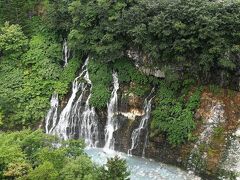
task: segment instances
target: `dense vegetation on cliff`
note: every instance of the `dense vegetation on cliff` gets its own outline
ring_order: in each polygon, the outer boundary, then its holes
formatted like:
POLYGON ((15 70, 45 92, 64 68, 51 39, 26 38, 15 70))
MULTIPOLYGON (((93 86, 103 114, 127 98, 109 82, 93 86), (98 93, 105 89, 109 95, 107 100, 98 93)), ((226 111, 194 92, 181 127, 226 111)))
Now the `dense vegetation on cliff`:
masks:
POLYGON ((75 1, 69 5, 69 12, 72 17, 72 28, 69 36, 74 42, 74 48, 82 50, 103 61, 113 61, 125 55, 126 50, 131 49, 139 49, 149 55, 154 65, 162 66, 163 65, 174 64, 183 68, 199 78, 207 79, 207 75, 212 73, 213 69, 222 68, 227 72, 237 68, 237 60, 233 58, 239 51, 239 35, 237 30, 240 26, 239 15, 239 1, 220 1, 198 0, 168 1, 156 0, 148 1, 142 0, 140 1, 80 1, 82 2, 75 1))
MULTIPOLYGON (((20 130, 27 127, 36 128, 43 120, 49 107, 49 98, 53 92, 57 92, 62 100, 69 91, 71 84, 86 56, 90 56, 91 60, 89 66, 90 79, 94 85, 90 103, 98 109, 105 109, 110 96, 112 79, 111 74, 113 70, 118 72, 120 84, 132 84, 127 93, 132 93, 143 97, 150 92, 152 87, 156 87, 154 104, 153 119, 151 123, 151 136, 166 135, 169 143, 174 146, 193 140, 192 132, 196 127, 193 115, 199 104, 201 85, 212 83, 230 88, 239 89, 238 85, 240 68, 239 63, 240 43, 240 4, 239 0, 225 1, 193 0, 83 0, 69 0, 65 1, 49 0, 8 0, 10 1, 0 0, 0 130, 20 130), (167 77, 163 80, 152 76, 146 76, 135 68, 136 62, 128 56, 128 50, 140 52, 147 58, 139 62, 144 67, 161 69, 167 77), (67 38, 71 51, 70 59, 67 66, 63 68, 62 51, 62 44, 67 38)), ((0 148, 4 149, 6 145, 11 146, 6 154, 10 157, 3 157, 4 161, 0 162, 0 177, 16 177, 25 176, 31 179, 38 179, 37 175, 49 172, 51 177, 61 177, 69 170, 55 165, 54 159, 46 159, 51 154, 62 157, 64 153, 69 155, 62 161, 68 163, 71 170, 79 166, 83 168, 89 168, 89 177, 96 176, 96 172, 107 173, 91 164, 85 167, 77 161, 89 164, 89 159, 81 152, 80 156, 70 156, 63 145, 61 149, 50 150, 51 145, 40 145, 36 142, 40 148, 39 152, 28 153, 25 147, 25 139, 33 138, 31 132, 25 131, 17 133, 0 135, 0 148), (35 161, 37 156, 42 158, 39 162, 35 161), (20 166, 22 172, 16 172, 20 166), (18 143, 12 143, 17 139, 18 143), (19 140, 16 136, 20 136, 19 140)), ((38 138, 50 141, 49 138, 38 132, 34 132, 38 138)))
MULTIPOLYGON (((149 84, 159 85, 157 81, 143 75, 136 70, 127 56, 127 50, 134 49, 149 55, 147 66, 158 67, 164 71, 168 82, 172 83, 179 82, 181 88, 182 81, 190 78, 199 82, 211 82, 212 78, 219 69, 227 77, 236 74, 238 70, 239 35, 238 31, 240 24, 239 12, 240 6, 239 1, 224 1, 218 2, 205 0, 177 1, 164 1, 158 0, 148 1, 142 0, 140 1, 31 1, 14 1, 2 2, 0 7, 1 23, 0 43, 1 53, 1 96, 0 108, 2 127, 6 129, 27 126, 34 126, 39 120, 43 119, 47 109, 50 96, 54 90, 62 97, 68 92, 70 83, 73 79, 84 55, 89 54, 95 62, 90 65, 90 75, 94 82, 93 94, 91 102, 95 107, 104 108, 110 96, 109 87, 111 83, 110 73, 113 68, 118 71, 123 82, 133 82, 137 84, 133 92, 142 95, 150 89, 149 84), (68 38, 72 54, 69 65, 63 69, 63 65, 60 45, 64 38, 68 38)), ((173 91, 180 91, 176 87, 173 91)))

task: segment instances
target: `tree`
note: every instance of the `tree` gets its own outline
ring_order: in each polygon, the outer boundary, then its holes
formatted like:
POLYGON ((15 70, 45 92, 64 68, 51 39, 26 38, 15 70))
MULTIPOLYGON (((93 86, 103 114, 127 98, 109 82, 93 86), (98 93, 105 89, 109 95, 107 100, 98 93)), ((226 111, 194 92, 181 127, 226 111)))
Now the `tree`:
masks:
POLYGON ((52 163, 45 161, 47 162, 45 162, 37 167, 27 175, 27 179, 32 180, 57 180, 58 178, 58 173, 56 169, 54 167, 52 163))
POLYGON ((22 26, 25 32, 29 30, 30 26, 29 20, 30 20, 35 12, 35 6, 41 1, 37 0, 0 0, 0 15, 1 19, 0 20, 0 24, 4 24, 7 21, 11 23, 12 24, 18 24, 22 26))
POLYGON ((44 17, 47 21, 47 23, 50 29, 58 35, 64 37, 62 38, 67 38, 69 32, 72 25, 72 18, 68 10, 68 5, 73 1, 71 0, 62 1, 56 0, 49 0, 49 6, 48 4, 47 12, 44 17))
POLYGON ((109 180, 126 180, 129 175, 125 161, 118 158, 109 159, 106 167, 100 166, 96 166, 91 160, 83 151, 84 146, 82 141, 72 140, 63 142, 56 137, 45 134, 39 130, 37 131, 25 130, 23 131, 8 133, 0 133, 0 179, 5 179, 7 178, 12 179, 17 178, 25 180, 69 180, 73 179, 80 180, 91 180, 93 179, 100 180, 104 179, 109 180), (56 144, 60 144, 57 148, 56 144))
POLYGON ((130 179, 129 176, 130 174, 127 168, 126 161, 127 160, 120 159, 120 158, 116 156, 113 158, 108 159, 108 161, 105 169, 102 169, 103 173, 101 173, 102 179, 115 180, 126 180, 130 179))
POLYGON ((86 155, 80 155, 75 159, 71 161, 68 162, 64 167, 61 172, 61 179, 64 180, 86 180, 97 179, 98 174, 96 172, 97 169, 94 166, 90 158, 85 156, 86 155))
POLYGON ((1 56, 11 58, 11 59, 15 58, 15 59, 20 57, 26 49, 27 47, 28 41, 21 28, 19 25, 10 25, 9 22, 6 22, 2 28, 1 26, 0 33, 0 54, 2 54, 0 57, 1 59, 1 56))
POLYGON ((4 172, 3 176, 5 176, 5 177, 14 179, 15 178, 19 178, 28 174, 32 169, 32 168, 31 164, 30 164, 26 162, 18 162, 16 163, 12 163, 8 164, 7 168, 4 172))

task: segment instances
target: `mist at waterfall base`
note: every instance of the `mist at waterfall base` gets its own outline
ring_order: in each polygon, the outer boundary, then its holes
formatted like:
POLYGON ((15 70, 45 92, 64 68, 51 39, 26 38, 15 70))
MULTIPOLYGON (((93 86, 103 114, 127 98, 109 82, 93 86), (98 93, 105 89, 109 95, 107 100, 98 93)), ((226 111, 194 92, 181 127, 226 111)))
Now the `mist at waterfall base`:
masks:
MULTIPOLYGON (((151 98, 152 91, 150 94, 145 100, 143 107, 145 115, 142 118, 138 128, 133 131, 131 139, 132 141, 131 149, 129 149, 128 155, 124 153, 113 151, 115 150, 114 145, 115 140, 113 134, 118 128, 118 123, 114 116, 118 111, 118 94, 119 85, 117 73, 113 71, 113 88, 110 100, 107 105, 108 109, 107 123, 105 127, 105 143, 104 148, 98 148, 99 138, 99 127, 98 119, 94 107, 90 107, 89 100, 91 97, 92 83, 90 79, 87 66, 88 66, 89 58, 87 58, 83 66, 82 66, 80 74, 74 80, 72 84, 72 93, 65 107, 59 113, 60 109, 58 99, 58 95, 54 93, 51 100, 51 107, 45 119, 45 130, 47 134, 56 135, 65 140, 73 138, 84 139, 87 146, 85 150, 86 152, 96 164, 102 165, 106 163, 108 158, 116 156, 116 155, 126 160, 128 168, 131 173, 130 179, 139 180, 143 179, 146 180, 174 179, 178 180, 185 179, 196 179, 196 177, 178 168, 153 161, 143 158, 132 156, 132 150, 137 147, 140 139, 139 136, 142 130, 147 128, 148 121, 150 116, 152 96, 151 98)), ((145 147, 143 147, 142 154, 144 157, 144 151, 145 147)), ((146 136, 145 146, 148 140, 146 136)))

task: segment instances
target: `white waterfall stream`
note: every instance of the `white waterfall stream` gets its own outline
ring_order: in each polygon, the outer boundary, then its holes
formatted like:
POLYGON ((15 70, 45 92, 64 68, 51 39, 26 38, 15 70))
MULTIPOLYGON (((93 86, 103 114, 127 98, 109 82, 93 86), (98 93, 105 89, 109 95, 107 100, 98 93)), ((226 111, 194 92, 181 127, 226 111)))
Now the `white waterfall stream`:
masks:
POLYGON ((68 63, 68 59, 70 56, 70 52, 68 48, 67 40, 65 38, 63 44, 63 50, 62 48, 63 53, 63 57, 64 65, 65 67, 68 63))
POLYGON ((53 134, 57 135, 66 140, 68 139, 67 130, 69 121, 72 108, 74 100, 76 97, 78 91, 81 85, 78 80, 82 76, 79 76, 73 81, 72 86, 72 93, 70 98, 66 106, 63 110, 60 115, 59 121, 55 128, 53 130, 53 134))
POLYGON ((118 101, 118 97, 117 92, 119 88, 119 86, 118 77, 116 72, 114 72, 112 76, 113 76, 113 83, 114 87, 112 93, 111 92, 111 97, 110 101, 108 105, 108 113, 107 122, 105 130, 105 144, 104 149, 109 150, 114 150, 114 139, 113 134, 117 129, 117 123, 114 118, 114 116, 117 111, 118 101))
POLYGON ((211 138, 213 134, 214 130, 214 128, 218 127, 221 122, 222 124, 225 120, 224 114, 224 110, 223 105, 219 102, 217 102, 212 108, 208 120, 207 118, 204 127, 204 129, 200 135, 198 140, 194 146, 191 152, 188 162, 188 169, 192 171, 197 171, 200 167, 201 169, 201 163, 204 162, 207 157, 207 156, 206 152, 201 152, 200 147, 200 146, 204 144, 204 145, 208 146, 211 141, 211 138), (196 161, 194 156, 198 157, 200 156, 201 157, 200 159, 196 161), (201 160, 201 162, 198 161, 201 160))
MULTIPOLYGON (((86 101, 85 104, 84 110, 81 116, 81 121, 78 122, 81 123, 80 128, 80 137, 84 137, 85 139, 85 143, 90 147, 96 147, 98 142, 98 122, 96 117, 96 113, 94 107, 90 107, 90 106, 89 102, 91 97, 92 83, 90 79, 89 78, 89 74, 88 71, 84 77, 84 78, 87 82, 87 83, 91 85, 89 96, 88 96, 86 101)), ((81 93, 80 98, 82 95, 81 93)), ((81 91, 84 92, 84 90, 81 91)))
POLYGON ((50 102, 51 106, 51 107, 48 112, 45 120, 45 130, 46 134, 51 134, 53 127, 57 126, 56 125, 57 119, 58 103, 59 105, 58 98, 58 94, 54 93, 53 94, 50 102), (50 124, 51 122, 52 119, 52 124, 50 124))
POLYGON ((91 96, 90 94, 86 102, 85 109, 85 110, 82 115, 83 117, 82 123, 80 127, 81 127, 80 131, 80 135, 81 137, 85 137, 85 143, 90 147, 97 147, 98 141, 98 123, 96 119, 96 115, 94 107, 90 107, 89 102, 91 96))
POLYGON ((96 115, 94 108, 90 106, 89 102, 91 95, 92 84, 89 78, 89 75, 87 67, 89 58, 87 58, 82 68, 82 71, 78 77, 73 81, 72 86, 72 93, 65 107, 62 111, 59 118, 57 125, 52 127, 53 130, 49 133, 57 135, 63 139, 66 140, 70 138, 84 138, 86 144, 90 147, 95 147, 98 142, 98 127, 96 115), (87 99, 83 97, 89 93, 87 99), (88 92, 87 89, 90 85, 90 89, 88 92), (76 99, 79 93, 80 94, 77 100, 76 99))
POLYGON ((78 136, 82 138, 84 138, 85 142, 88 147, 96 147, 98 142, 98 123, 97 118, 94 107, 91 107, 89 102, 91 97, 92 84, 89 78, 89 75, 87 70, 83 78, 88 83, 82 82, 81 85, 79 92, 81 92, 80 96, 74 104, 72 108, 72 110, 69 122, 69 138, 73 138, 77 131, 78 132, 78 136), (85 93, 86 93, 87 88, 89 85, 91 86, 89 92, 90 92, 85 102, 84 106, 83 107, 85 93))
MULTIPOLYGON (((222 164, 222 166, 221 168, 227 171, 235 174, 237 180, 240 180, 240 126, 236 131, 236 132, 231 135, 229 139, 230 143, 227 151, 226 156, 222 164)), ((227 179, 227 177, 221 177, 221 179, 227 179)))
MULTIPOLYGON (((142 117, 139 125, 138 128, 134 129, 131 136, 131 147, 128 151, 128 154, 131 155, 132 155, 132 150, 136 148, 137 148, 138 145, 140 140, 140 136, 143 129, 147 130, 148 121, 150 117, 151 109, 151 104, 153 97, 149 97, 152 95, 153 91, 154 90, 152 90, 149 96, 145 99, 144 104, 144 116, 142 117)), ((143 151, 142 155, 144 156, 145 154, 145 150, 147 143, 147 139, 148 133, 146 133, 146 136, 144 144, 143 151)))

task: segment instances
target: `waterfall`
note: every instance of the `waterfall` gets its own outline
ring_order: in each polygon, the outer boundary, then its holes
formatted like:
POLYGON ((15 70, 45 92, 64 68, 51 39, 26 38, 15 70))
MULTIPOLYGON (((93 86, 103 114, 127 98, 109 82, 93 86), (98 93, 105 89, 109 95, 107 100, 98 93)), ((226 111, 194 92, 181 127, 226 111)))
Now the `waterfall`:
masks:
POLYGON ((90 94, 86 102, 85 110, 83 113, 83 118, 80 132, 80 136, 85 137, 85 143, 89 145, 87 146, 93 147, 97 147, 98 141, 98 123, 96 120, 96 113, 94 107, 90 107, 89 105, 89 101, 91 96, 90 94))
POLYGON ((200 135, 198 140, 194 146, 194 147, 191 152, 187 165, 189 170, 195 171, 197 170, 201 170, 201 167, 207 157, 207 153, 205 152, 201 152, 201 146, 207 146, 210 144, 212 135, 214 131, 214 128, 218 127, 220 123, 221 123, 225 122, 224 111, 223 105, 219 102, 217 102, 212 108, 208 119, 206 121, 204 127, 204 129, 200 135))
POLYGON ((108 114, 106 127, 105 130, 105 144, 104 149, 109 149, 114 150, 114 139, 113 135, 114 131, 116 131, 118 127, 117 128, 117 123, 115 119, 114 120, 114 116, 117 111, 118 101, 118 97, 117 92, 119 88, 119 85, 117 73, 114 72, 112 76, 113 76, 113 83, 114 87, 112 92, 111 94, 111 98, 109 103, 107 106, 108 109, 107 110, 108 114))
POLYGON ((145 139, 142 153, 142 157, 145 157, 145 150, 147 146, 148 142, 148 134, 149 136, 148 128, 146 128, 146 132, 147 131, 145 139))
POLYGON ((86 145, 90 147, 96 147, 98 142, 98 123, 97 118, 94 107, 91 107, 89 103, 91 95, 92 86, 92 82, 89 78, 89 75, 87 67, 89 58, 87 58, 82 68, 80 75, 76 77, 72 84, 72 93, 65 107, 60 114, 58 122, 56 126, 52 128, 51 134, 54 134, 65 140, 72 138, 81 138, 85 139, 86 145), (77 98, 78 94, 80 96, 77 98))
MULTIPOLYGON (((92 83, 90 79, 89 78, 89 74, 87 71, 84 77, 84 78, 91 87, 90 88, 90 92, 85 103, 84 111, 80 117, 81 120, 79 121, 80 125, 80 137, 84 137, 85 138, 85 142, 88 146, 92 147, 96 147, 98 142, 98 123, 95 110, 94 107, 90 107, 90 103, 89 103, 91 96, 92 87, 92 83)), ((82 94, 80 95, 80 99, 82 99, 83 94, 84 90, 82 90, 82 94)))
POLYGON ((53 133, 59 136, 65 140, 69 139, 68 138, 67 132, 68 124, 70 117, 73 104, 74 101, 78 91, 81 85, 78 80, 80 80, 79 79, 83 73, 81 75, 76 78, 75 79, 72 84, 72 93, 70 98, 66 106, 63 110, 60 115, 59 121, 57 125, 53 130, 53 133))
POLYGON ((65 38, 63 44, 63 50, 62 48, 63 53, 63 57, 64 65, 65 67, 68 63, 68 59, 70 56, 70 52, 68 48, 67 41, 65 38))
MULTIPOLYGON (((151 109, 151 104, 153 97, 151 97, 152 94, 154 90, 154 88, 146 99, 145 98, 144 105, 144 116, 142 117, 139 125, 138 128, 134 129, 131 136, 131 147, 128 151, 128 154, 131 155, 132 155, 132 150, 137 148, 138 145, 140 140, 140 137, 142 130, 147 130, 148 122, 150 117, 151 109)), ((145 154, 145 149, 147 144, 148 138, 148 133, 147 131, 146 136, 144 143, 142 155, 144 156, 145 154)))
POLYGON ((58 95, 57 93, 53 93, 50 103, 51 105, 51 107, 48 112, 45 120, 45 130, 46 134, 50 134, 53 128, 54 126, 55 128, 57 120, 57 116, 58 104, 59 104, 58 99, 58 95), (50 122, 52 119, 52 124, 50 124, 50 122), (49 128, 50 127, 52 128, 49 128))
MULTIPOLYGON (((223 161, 222 166, 221 168, 229 172, 233 173, 238 177, 235 179, 239 180, 240 178, 240 126, 234 134, 233 132, 229 139, 230 143, 227 150, 225 159, 223 161)), ((221 179, 228 179, 225 177, 221 177, 221 179)))

